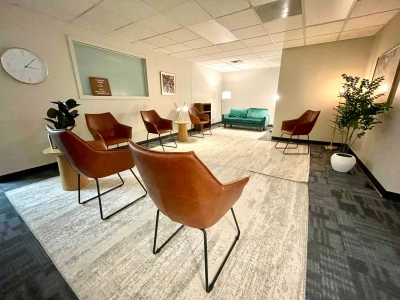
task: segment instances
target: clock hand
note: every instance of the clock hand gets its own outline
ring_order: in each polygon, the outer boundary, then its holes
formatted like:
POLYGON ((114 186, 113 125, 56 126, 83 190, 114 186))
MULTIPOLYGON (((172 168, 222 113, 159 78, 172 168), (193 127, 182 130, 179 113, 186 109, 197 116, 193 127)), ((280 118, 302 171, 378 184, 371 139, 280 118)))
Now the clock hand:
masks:
POLYGON ((28 67, 24 67, 27 68, 35 69, 40 70, 38 68, 30 67, 26 66, 28 67))
POLYGON ((26 68, 34 61, 36 60, 34 59, 24 67, 26 68))

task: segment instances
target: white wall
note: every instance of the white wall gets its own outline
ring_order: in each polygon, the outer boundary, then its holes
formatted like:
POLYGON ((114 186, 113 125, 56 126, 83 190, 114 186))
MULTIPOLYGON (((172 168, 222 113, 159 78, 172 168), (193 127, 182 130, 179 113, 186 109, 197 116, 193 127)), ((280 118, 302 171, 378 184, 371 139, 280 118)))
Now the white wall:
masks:
POLYGON ((222 86, 221 73, 201 67, 195 67, 189 62, 139 47, 111 36, 104 35, 45 16, 11 4, 0 2, 0 53, 11 47, 21 47, 32 51, 41 57, 47 64, 49 71, 49 76, 44 82, 36 85, 23 84, 10 77, 4 70, 0 70, 0 92, 1 98, 0 121, 0 175, 11 173, 54 162, 56 158, 42 154, 43 149, 49 146, 45 129, 45 120, 47 109, 54 106, 50 101, 60 100, 64 101, 70 98, 74 98, 82 105, 78 107, 80 116, 76 119, 77 123, 74 132, 85 139, 93 139, 87 129, 84 117, 84 113, 97 113, 110 111, 119 121, 133 127, 133 141, 144 141, 146 137, 146 131, 139 114, 140 110, 155 109, 161 116, 172 119, 177 119, 177 114, 174 109, 174 102, 181 104, 186 101, 190 107, 192 100, 192 76, 198 78, 204 77, 203 72, 209 77, 218 78, 215 82, 202 81, 196 85, 194 93, 194 101, 200 101, 199 90, 220 91, 222 86), (150 100, 81 100, 79 97, 67 39, 67 34, 95 43, 147 58, 147 71, 149 84, 150 100), (176 74, 176 96, 162 96, 160 89, 160 71, 176 74))
MULTIPOLYGON (((330 127, 334 112, 333 108, 337 105, 339 91, 342 85, 343 80, 340 75, 344 74, 363 77, 368 59, 372 42, 372 38, 362 38, 357 39, 286 49, 283 50, 278 90, 280 98, 276 106, 273 136, 281 136, 280 128, 283 120, 293 119, 298 117, 308 109, 312 110, 321 111, 319 118, 314 128, 310 134, 310 140, 327 141, 331 142, 332 135, 332 129, 330 127)), ((338 134, 335 141, 341 141, 338 134)))
MULTIPOLYGON (((382 124, 378 124, 372 131, 368 131, 364 137, 360 139, 353 145, 352 149, 375 177, 388 192, 400 193, 400 179, 399 175, 400 161, 400 86, 392 103, 393 109, 378 118, 382 121, 382 124)), ((370 59, 366 69, 366 77, 372 78, 377 59, 381 55, 387 51, 400 44, 400 14, 396 15, 375 37, 373 42, 370 59)))
MULTIPOLYGON (((252 107, 259 108, 269 108, 270 124, 273 124, 275 111, 275 102, 272 98, 275 93, 277 93, 279 76, 279 68, 264 69, 252 70, 236 72, 224 73, 223 91, 231 91, 232 95, 232 98, 228 100, 223 100, 223 113, 229 113, 231 108, 248 108, 252 107)), ((217 99, 221 100, 221 94, 219 94, 217 99)))

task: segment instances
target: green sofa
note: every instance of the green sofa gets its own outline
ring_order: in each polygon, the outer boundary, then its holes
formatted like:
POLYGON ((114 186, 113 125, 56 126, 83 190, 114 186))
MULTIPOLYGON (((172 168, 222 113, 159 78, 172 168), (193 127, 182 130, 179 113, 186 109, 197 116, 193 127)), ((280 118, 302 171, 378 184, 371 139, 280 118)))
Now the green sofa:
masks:
POLYGON ((268 109, 262 108, 250 108, 248 109, 232 108, 229 114, 222 114, 222 122, 224 126, 229 125, 252 127, 259 127, 260 131, 265 129, 269 124, 269 120, 268 109))

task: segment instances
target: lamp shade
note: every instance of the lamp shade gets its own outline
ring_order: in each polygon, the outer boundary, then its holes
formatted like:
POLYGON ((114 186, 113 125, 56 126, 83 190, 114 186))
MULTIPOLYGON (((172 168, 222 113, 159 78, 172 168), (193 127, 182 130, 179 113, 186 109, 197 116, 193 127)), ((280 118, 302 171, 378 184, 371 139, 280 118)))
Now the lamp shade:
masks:
POLYGON ((276 101, 280 99, 279 95, 278 94, 274 94, 273 97, 272 97, 274 101, 276 101))
POLYGON ((231 99, 231 92, 229 91, 223 91, 222 94, 222 99, 231 99))
POLYGON ((188 107, 184 101, 183 107, 182 105, 182 110, 183 112, 187 112, 188 111, 188 107))
POLYGON ((174 105, 176 109, 177 113, 178 112, 181 110, 181 106, 180 108, 175 102, 174 105))

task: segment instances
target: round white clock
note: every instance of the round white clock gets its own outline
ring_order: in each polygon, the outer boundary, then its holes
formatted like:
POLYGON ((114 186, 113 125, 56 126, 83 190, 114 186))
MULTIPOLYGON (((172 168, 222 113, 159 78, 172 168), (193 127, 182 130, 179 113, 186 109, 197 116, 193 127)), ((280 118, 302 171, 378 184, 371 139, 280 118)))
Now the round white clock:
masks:
POLYGON ((21 82, 30 84, 34 84, 39 83, 45 80, 48 74, 48 70, 46 65, 41 58, 32 52, 28 50, 20 48, 11 48, 2 53, 1 58, 1 64, 5 71, 12 77, 21 82))

